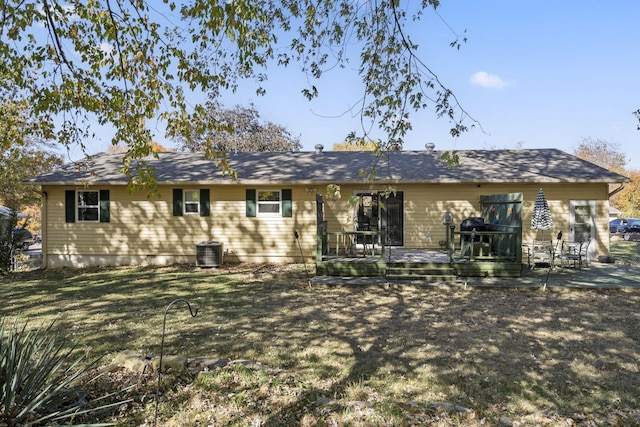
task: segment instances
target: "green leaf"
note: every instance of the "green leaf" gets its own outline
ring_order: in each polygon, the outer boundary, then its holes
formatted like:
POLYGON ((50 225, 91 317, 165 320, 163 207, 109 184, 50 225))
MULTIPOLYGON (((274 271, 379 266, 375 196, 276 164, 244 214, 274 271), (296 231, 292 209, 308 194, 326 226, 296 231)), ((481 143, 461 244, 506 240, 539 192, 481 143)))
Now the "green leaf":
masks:
MULTIPOLYGON (((84 146, 94 133, 92 125, 96 123, 115 129, 112 142, 127 147, 126 163, 150 154, 154 135, 158 128, 186 129, 199 104, 189 90, 215 101, 225 91, 255 82, 256 93, 265 94, 264 81, 281 66, 289 66, 295 60, 309 79, 307 87, 301 89, 301 95, 310 100, 320 95, 318 80, 341 70, 356 69, 361 79, 363 98, 358 107, 364 135, 374 126, 386 134, 381 140, 381 151, 402 143, 415 112, 427 108, 452 122, 450 133, 455 136, 466 131, 465 119, 475 123, 439 78, 418 56, 418 48, 408 33, 409 24, 440 3, 434 0, 425 0, 418 4, 391 2, 355 4, 340 1, 312 2, 295 1, 287 2, 237 0, 226 2, 203 0, 179 4, 170 0, 159 2, 94 0, 87 2, 73 2, 73 9, 60 2, 25 2, 21 0, 4 0, 0 44, 0 97, 29 105, 31 119, 42 126, 44 136, 62 147, 84 146)), ((153 174, 130 168, 125 162, 123 169, 135 181, 135 186, 155 187, 153 174)), ((455 34, 455 47, 459 48, 466 38, 455 34)), ((194 128, 202 135, 211 130, 199 125, 194 128)))

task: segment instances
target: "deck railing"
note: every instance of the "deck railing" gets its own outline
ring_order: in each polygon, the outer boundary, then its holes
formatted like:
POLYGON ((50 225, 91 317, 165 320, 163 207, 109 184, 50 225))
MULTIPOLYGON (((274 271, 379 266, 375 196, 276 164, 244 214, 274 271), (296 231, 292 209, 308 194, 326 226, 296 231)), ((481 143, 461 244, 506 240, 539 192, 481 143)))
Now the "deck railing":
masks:
POLYGON ((371 258, 377 258, 384 261, 385 253, 385 234, 379 231, 351 231, 329 232, 320 229, 318 238, 317 259, 319 261, 330 259, 371 258))
POLYGON ((457 231, 453 228, 450 229, 449 252, 451 260, 458 260, 462 259, 483 261, 508 261, 516 263, 522 263, 521 241, 521 232, 519 227, 491 224, 486 231, 457 231))
MULTIPOLYGON (((462 260, 491 261, 521 263, 522 259, 521 244, 521 233, 520 228, 501 225, 492 225, 488 231, 457 231, 453 228, 450 229, 449 244, 449 254, 451 263, 462 260)), ((366 258, 384 261, 385 257, 386 237, 384 232, 376 231, 350 231, 328 232, 323 228, 319 226, 316 251, 316 260, 320 262, 330 260, 342 259, 346 261, 366 258)))

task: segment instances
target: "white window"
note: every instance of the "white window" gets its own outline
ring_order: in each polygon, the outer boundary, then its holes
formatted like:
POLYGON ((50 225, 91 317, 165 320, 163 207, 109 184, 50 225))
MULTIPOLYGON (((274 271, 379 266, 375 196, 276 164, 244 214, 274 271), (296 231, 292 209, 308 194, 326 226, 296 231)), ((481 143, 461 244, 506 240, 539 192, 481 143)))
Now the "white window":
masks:
POLYGON ((77 191, 77 222, 99 222, 100 218, 99 195, 99 191, 93 191, 86 190, 82 191, 77 191))
POLYGON ((281 195, 279 190, 259 190, 257 193, 257 209, 258 215, 263 216, 271 216, 280 215, 281 209, 281 195))
POLYGON ((199 214, 200 210, 200 190, 184 190, 184 214, 199 214))

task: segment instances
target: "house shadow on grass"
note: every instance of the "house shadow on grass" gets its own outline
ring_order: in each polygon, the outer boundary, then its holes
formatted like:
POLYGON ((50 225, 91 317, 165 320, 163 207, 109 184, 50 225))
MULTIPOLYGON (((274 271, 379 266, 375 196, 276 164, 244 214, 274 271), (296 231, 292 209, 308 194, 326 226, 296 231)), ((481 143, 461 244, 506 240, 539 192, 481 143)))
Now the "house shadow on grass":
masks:
MULTIPOLYGON (((595 264, 584 270, 551 272, 547 292, 537 287, 481 287, 470 280, 470 287, 372 286, 315 286, 309 290, 303 270, 270 271, 265 275, 253 269, 205 271, 182 267, 131 269, 95 269, 13 275, 0 283, 4 301, 0 313, 4 317, 18 314, 33 320, 59 319, 57 331, 80 342, 91 355, 104 355, 127 349, 158 355, 162 318, 166 305, 176 298, 185 298, 200 311, 194 319, 181 307, 174 307, 168 316, 165 354, 252 360, 299 378, 299 391, 281 406, 243 406, 243 416, 262 419, 262 425, 296 425, 309 415, 320 424, 333 415, 323 411, 326 398, 343 403, 350 400, 368 401, 376 409, 416 402, 424 406, 437 400, 473 409, 479 418, 502 413, 517 414, 554 410, 568 414, 587 411, 600 417, 614 401, 617 407, 637 407, 640 324, 639 289, 577 289, 560 283, 579 283, 590 274, 603 279, 605 268, 595 264)), ((602 285, 633 282, 634 269, 610 270, 602 285)), ((523 278, 533 283, 548 272, 538 268, 523 278)))

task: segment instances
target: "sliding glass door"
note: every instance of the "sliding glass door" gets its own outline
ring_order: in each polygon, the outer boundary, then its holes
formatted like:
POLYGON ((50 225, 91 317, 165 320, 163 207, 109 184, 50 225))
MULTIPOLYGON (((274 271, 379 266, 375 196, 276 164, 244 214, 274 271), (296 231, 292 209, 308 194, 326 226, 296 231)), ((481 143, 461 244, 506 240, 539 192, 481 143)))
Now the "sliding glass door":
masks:
POLYGON ((358 199, 357 212, 356 216, 357 220, 356 229, 360 231, 372 231, 385 230, 386 233, 387 245, 392 246, 404 246, 404 199, 403 192, 399 191, 394 194, 390 194, 386 196, 384 192, 370 192, 357 192, 356 196, 358 199))

